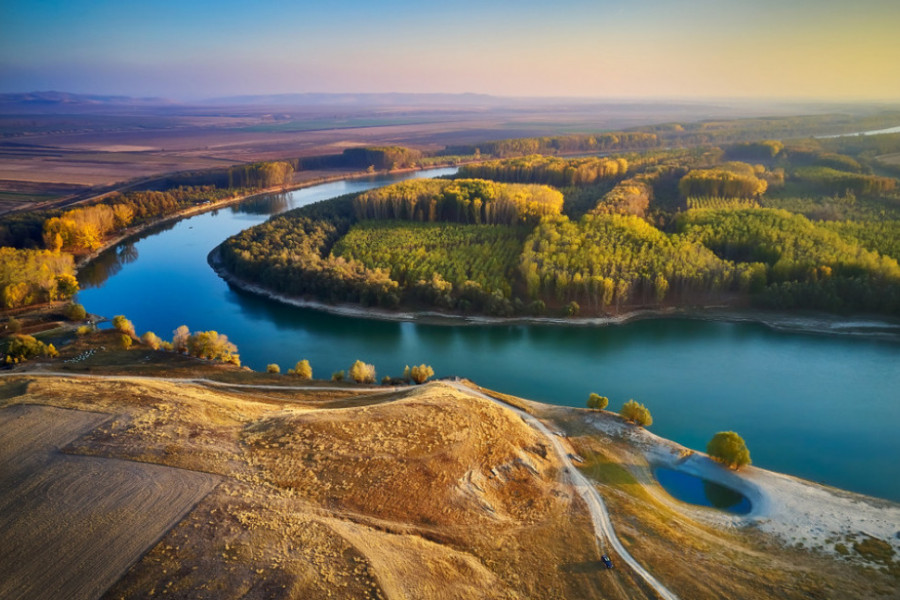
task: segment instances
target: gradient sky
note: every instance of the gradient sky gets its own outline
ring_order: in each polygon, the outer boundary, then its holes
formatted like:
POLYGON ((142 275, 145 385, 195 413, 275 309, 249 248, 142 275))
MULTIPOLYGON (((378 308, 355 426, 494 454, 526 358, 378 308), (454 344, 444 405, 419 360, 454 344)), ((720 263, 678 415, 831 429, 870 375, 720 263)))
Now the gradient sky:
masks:
POLYGON ((499 95, 683 98, 750 98, 900 101, 900 1, 896 0, 580 0, 536 1, 444 0, 436 4, 403 0, 331 0, 319 3, 272 0, 144 0, 0 0, 0 91, 58 90, 76 92, 195 99, 235 94, 326 92, 469 92, 499 95))

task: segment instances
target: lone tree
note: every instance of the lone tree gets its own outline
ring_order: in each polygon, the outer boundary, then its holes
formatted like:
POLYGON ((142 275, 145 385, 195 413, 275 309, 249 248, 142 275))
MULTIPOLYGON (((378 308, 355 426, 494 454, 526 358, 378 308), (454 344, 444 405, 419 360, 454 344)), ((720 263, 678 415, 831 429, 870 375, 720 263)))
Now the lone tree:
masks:
POLYGON ((587 401, 587 407, 593 409, 597 410, 601 410, 605 409, 609 405, 609 398, 595 393, 591 393, 587 401))
POLYGON ((417 384, 422 384, 435 374, 432 367, 428 365, 422 364, 420 365, 411 367, 409 373, 410 378, 417 384))
POLYGON ((311 365, 307 359, 302 360, 298 361, 293 369, 289 369, 288 373, 304 380, 311 380, 313 375, 311 365))
POLYGON ((730 431, 716 433, 707 445, 707 454, 712 458, 720 462, 733 469, 737 470, 744 466, 751 464, 750 454, 745 442, 736 432, 730 431))
POLYGON ((629 399, 623 406, 620 413, 627 421, 632 422, 640 426, 646 427, 652 425, 652 417, 649 410, 642 404, 638 403, 632 399, 629 399))
POLYGON ((374 365, 365 363, 358 359, 351 367, 349 371, 349 375, 352 380, 358 383, 374 383, 376 380, 376 371, 374 365))
POLYGON ((280 374, 280 367, 277 363, 272 363, 267 365, 266 372, 270 374, 280 374))

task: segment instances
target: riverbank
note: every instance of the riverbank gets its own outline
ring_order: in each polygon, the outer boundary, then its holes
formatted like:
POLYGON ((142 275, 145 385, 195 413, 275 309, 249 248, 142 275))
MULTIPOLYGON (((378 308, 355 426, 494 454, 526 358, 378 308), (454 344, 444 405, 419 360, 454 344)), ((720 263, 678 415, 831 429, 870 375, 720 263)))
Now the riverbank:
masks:
POLYGON ((208 263, 222 279, 237 288, 288 305, 316 310, 347 317, 451 326, 518 325, 559 325, 589 327, 620 325, 642 320, 678 318, 685 319, 732 322, 749 322, 758 323, 776 330, 792 332, 873 337, 900 342, 900 321, 869 317, 847 318, 826 314, 787 314, 748 309, 736 310, 721 306, 682 308, 643 309, 612 316, 596 317, 545 317, 533 316, 499 317, 484 315, 466 315, 427 310, 389 310, 349 304, 331 304, 317 300, 280 294, 255 283, 239 278, 225 269, 220 260, 220 244, 208 256, 208 263))
MULTIPOLYGON (((221 209, 255 197, 264 195, 286 193, 319 185, 346 180, 352 180, 396 174, 411 173, 426 170, 444 168, 440 166, 409 168, 371 172, 365 171, 345 171, 337 174, 317 177, 293 183, 288 186, 277 186, 255 190, 250 193, 237 195, 209 203, 190 206, 170 215, 143 223, 134 227, 127 228, 118 235, 105 239, 98 248, 89 253, 75 257, 77 270, 84 267, 98 256, 110 248, 153 227, 170 222, 221 209)), ((97 197, 101 198, 109 195, 114 192, 107 192, 97 197)), ((451 167, 456 165, 446 165, 451 167)))
MULTIPOLYGON (((803 547, 839 557, 846 556, 846 548, 867 538, 875 538, 890 545, 900 555, 900 504, 816 483, 789 475, 751 466, 735 472, 710 459, 706 454, 689 449, 673 441, 656 435, 646 429, 627 424, 617 415, 606 412, 579 412, 590 428, 621 442, 639 454, 640 460, 624 461, 632 475, 657 499, 698 520, 725 527, 752 527, 775 536, 787 546, 803 547), (651 469, 665 467, 713 482, 741 493, 750 500, 751 510, 747 515, 737 515, 714 509, 685 504, 672 498, 657 485, 651 469)), ((550 418, 574 410, 535 404, 550 418)))

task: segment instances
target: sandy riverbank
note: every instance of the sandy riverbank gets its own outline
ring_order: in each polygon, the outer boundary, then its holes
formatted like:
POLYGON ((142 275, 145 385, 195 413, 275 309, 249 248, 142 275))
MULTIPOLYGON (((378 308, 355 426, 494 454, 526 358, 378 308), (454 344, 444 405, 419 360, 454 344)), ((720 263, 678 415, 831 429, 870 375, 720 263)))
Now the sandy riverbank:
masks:
MULTIPOLYGON (((677 502, 666 494, 656 494, 657 498, 698 519, 720 525, 739 527, 751 526, 774 535, 788 545, 800 545, 838 556, 836 545, 843 543, 846 547, 869 536, 885 541, 900 555, 900 504, 819 484, 795 477, 751 466, 736 472, 712 460, 705 454, 693 451, 675 442, 658 436, 644 429, 624 423, 619 417, 606 413, 586 417, 594 428, 613 437, 627 440, 631 446, 639 451, 649 467, 666 467, 723 485, 743 494, 751 502, 751 513, 744 515, 736 515, 677 502)), ((647 477, 635 467, 631 467, 639 481, 647 477)))

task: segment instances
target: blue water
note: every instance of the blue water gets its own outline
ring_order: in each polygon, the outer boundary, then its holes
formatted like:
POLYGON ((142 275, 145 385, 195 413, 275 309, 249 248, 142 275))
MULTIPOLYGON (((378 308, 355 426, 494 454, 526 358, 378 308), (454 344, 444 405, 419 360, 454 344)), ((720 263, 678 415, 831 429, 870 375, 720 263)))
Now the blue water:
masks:
POLYGON ((207 254, 227 237, 268 218, 270 213, 397 180, 393 177, 329 184, 260 199, 180 221, 104 254, 78 278, 97 286, 80 292, 78 298, 92 314, 125 314, 141 333, 149 329, 166 338, 182 323, 194 331, 215 329, 237 343, 243 363, 259 370, 278 362, 283 371, 307 357, 317 377, 326 378, 359 358, 375 364, 379 375, 399 375, 406 364, 431 363, 438 376, 461 375, 498 390, 560 405, 583 406, 591 391, 610 397, 612 411, 631 397, 647 405, 654 417, 652 431, 700 451, 716 431, 735 430, 747 441, 754 464, 863 493, 900 501, 900 435, 900 344, 875 339, 778 332, 758 324, 662 319, 608 327, 580 327, 539 325, 453 326, 363 320, 287 306, 229 287, 206 263, 207 254))
POLYGON ((746 514, 750 512, 751 505, 748 499, 738 492, 718 484, 686 473, 663 467, 654 468, 654 475, 662 487, 672 496, 680 501, 692 504, 711 507, 737 514, 746 514))

